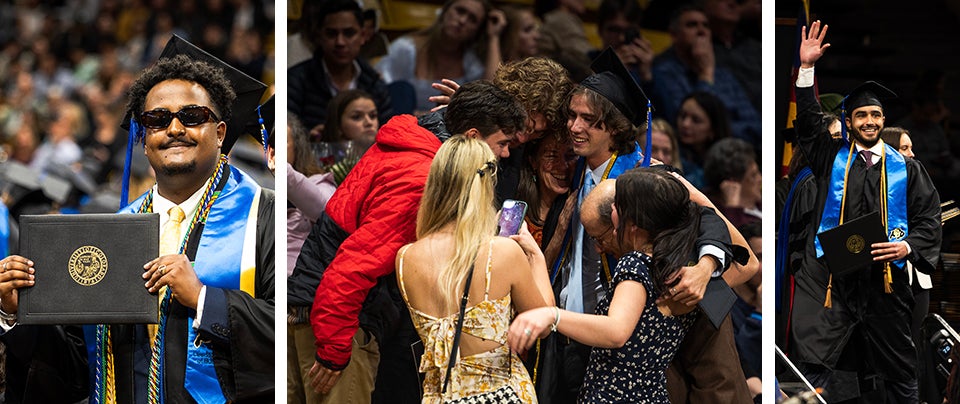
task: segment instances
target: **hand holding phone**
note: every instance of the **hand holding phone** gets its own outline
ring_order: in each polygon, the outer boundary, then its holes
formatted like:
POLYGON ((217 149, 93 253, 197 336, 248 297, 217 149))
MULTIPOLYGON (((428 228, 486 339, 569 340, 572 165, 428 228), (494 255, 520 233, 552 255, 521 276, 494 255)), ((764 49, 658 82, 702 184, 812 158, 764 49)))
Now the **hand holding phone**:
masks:
POLYGON ((636 39, 640 38, 640 31, 635 27, 631 27, 626 30, 624 44, 632 44, 636 39))
POLYGON ((527 208, 527 202, 509 199, 504 201, 500 214, 499 221, 499 236, 507 237, 518 233, 523 222, 527 208))

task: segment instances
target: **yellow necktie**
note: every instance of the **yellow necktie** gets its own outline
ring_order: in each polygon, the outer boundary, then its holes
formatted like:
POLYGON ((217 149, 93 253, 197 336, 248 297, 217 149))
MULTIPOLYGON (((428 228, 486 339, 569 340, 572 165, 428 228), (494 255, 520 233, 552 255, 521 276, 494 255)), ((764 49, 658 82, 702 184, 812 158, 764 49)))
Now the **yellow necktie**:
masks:
POLYGON ((174 206, 168 210, 169 220, 165 225, 161 233, 159 255, 178 254, 182 240, 181 233, 181 224, 185 217, 184 211, 178 206, 174 206))
MULTIPOLYGON (((184 211, 178 206, 174 206, 168 210, 169 219, 165 224, 161 233, 159 251, 160 255, 178 254, 180 251, 180 246, 182 241, 181 230, 181 225, 185 217, 184 211)), ((158 325, 151 323, 148 327, 148 332, 150 339, 150 346, 153 346, 154 340, 158 331, 158 325)), ((158 308, 166 291, 166 286, 163 286, 158 293, 158 308)))

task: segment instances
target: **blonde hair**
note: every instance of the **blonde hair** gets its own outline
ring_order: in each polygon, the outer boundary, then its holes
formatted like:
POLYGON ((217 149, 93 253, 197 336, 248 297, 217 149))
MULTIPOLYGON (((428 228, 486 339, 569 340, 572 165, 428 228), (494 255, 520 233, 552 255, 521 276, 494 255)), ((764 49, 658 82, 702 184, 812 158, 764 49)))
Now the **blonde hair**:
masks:
POLYGON ((496 228, 496 211, 494 205, 494 189, 496 178, 496 161, 493 153, 487 144, 482 141, 458 135, 446 140, 438 151, 431 165, 418 213, 416 233, 418 240, 438 231, 451 223, 455 223, 453 232, 455 244, 452 257, 442 265, 438 282, 441 297, 446 307, 454 309, 462 292, 460 286, 466 278, 467 272, 476 260, 480 245, 492 238, 496 228))

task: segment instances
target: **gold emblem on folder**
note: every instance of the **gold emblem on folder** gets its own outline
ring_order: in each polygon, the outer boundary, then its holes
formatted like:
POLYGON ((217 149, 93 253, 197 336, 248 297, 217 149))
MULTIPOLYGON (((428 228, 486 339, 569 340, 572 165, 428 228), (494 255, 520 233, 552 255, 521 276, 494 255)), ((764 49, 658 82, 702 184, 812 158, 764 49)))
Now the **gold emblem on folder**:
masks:
POLYGON ((103 252, 98 248, 94 246, 83 246, 72 252, 68 265, 68 271, 72 279, 80 285, 89 286, 95 285, 103 279, 108 269, 108 263, 107 258, 103 252))
POLYGON ((863 237, 857 234, 849 236, 846 242, 846 247, 848 251, 854 254, 857 254, 864 250, 865 245, 865 241, 863 237))

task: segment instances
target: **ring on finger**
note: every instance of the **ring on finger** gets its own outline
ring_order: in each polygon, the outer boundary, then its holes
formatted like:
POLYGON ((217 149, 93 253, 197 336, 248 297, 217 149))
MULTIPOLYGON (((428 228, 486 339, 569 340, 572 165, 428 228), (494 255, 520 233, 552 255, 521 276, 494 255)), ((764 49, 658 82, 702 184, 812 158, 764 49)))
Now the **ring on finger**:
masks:
POLYGON ((165 271, 166 265, 160 265, 158 268, 158 270, 162 277, 165 273, 165 271))
POLYGON ((532 330, 528 328, 526 328, 524 329, 524 333, 526 336, 530 336, 532 334, 532 330))

